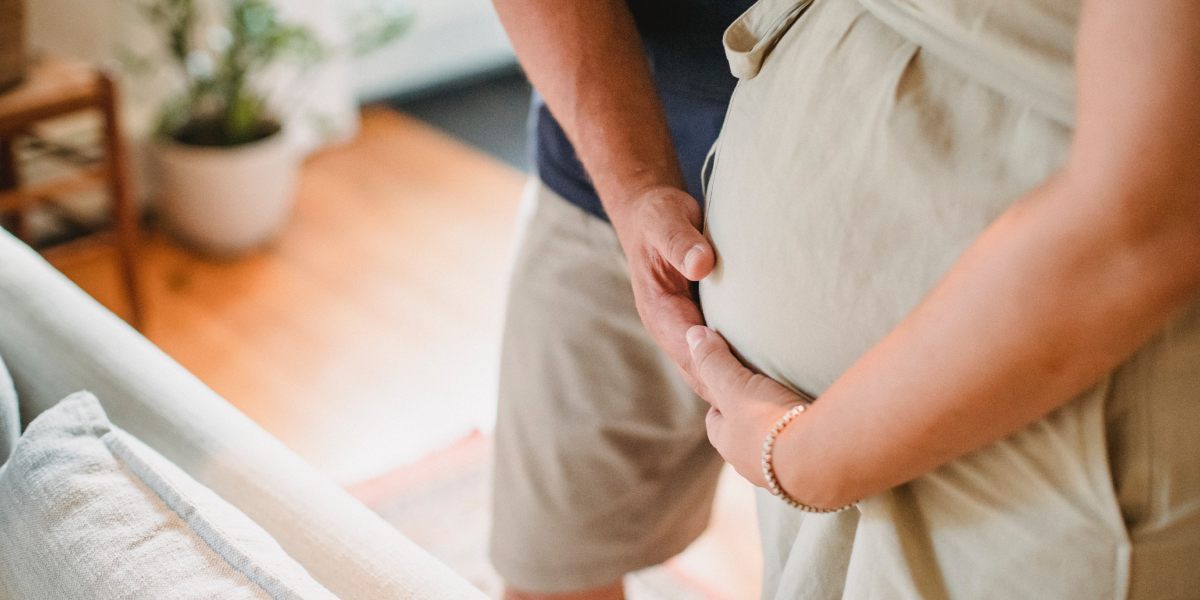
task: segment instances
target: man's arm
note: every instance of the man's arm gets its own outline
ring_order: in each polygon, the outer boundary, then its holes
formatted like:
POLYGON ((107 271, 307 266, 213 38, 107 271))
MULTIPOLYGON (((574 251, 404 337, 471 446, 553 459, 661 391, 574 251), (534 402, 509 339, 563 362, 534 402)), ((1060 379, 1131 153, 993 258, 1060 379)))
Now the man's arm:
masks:
MULTIPOLYGON (((1087 0, 1080 28, 1077 57, 1078 121, 1067 164, 1057 175, 1009 209, 971 246, 920 306, 843 375, 778 438, 774 454, 779 481, 801 502, 828 507, 839 506, 918 477, 955 458, 1009 435, 1063 405, 1125 360, 1200 294, 1200 53, 1200 4, 1192 0, 1150 0, 1135 3, 1087 0)), ((772 381, 740 368, 717 334, 698 329, 693 335, 700 378, 721 391, 710 398, 721 412, 710 418, 710 435, 722 453, 753 476, 763 435, 788 404, 799 401, 772 381)))
POLYGON ((686 328, 703 321, 688 289, 688 279, 696 280, 708 274, 713 264, 714 253, 699 230, 701 215, 697 202, 687 194, 661 106, 650 75, 647 59, 630 10, 624 0, 597 0, 589 2, 562 0, 494 0, 495 7, 527 74, 570 139, 595 186, 627 256, 639 312, 654 337, 682 369, 691 364, 684 340, 686 328))

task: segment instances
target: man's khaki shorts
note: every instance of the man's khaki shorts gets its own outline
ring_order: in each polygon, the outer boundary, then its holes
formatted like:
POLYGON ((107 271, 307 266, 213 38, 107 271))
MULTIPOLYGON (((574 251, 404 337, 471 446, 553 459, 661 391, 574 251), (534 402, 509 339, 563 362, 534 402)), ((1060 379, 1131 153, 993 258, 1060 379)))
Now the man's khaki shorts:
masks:
POLYGON ((522 238, 511 279, 503 341, 496 437, 491 554, 495 567, 511 587, 533 592, 565 592, 613 584, 628 572, 660 563, 681 551, 706 528, 721 461, 708 442, 703 420, 708 406, 691 392, 667 357, 655 345, 637 316, 626 261, 611 226, 563 200, 539 182, 529 182, 522 238))

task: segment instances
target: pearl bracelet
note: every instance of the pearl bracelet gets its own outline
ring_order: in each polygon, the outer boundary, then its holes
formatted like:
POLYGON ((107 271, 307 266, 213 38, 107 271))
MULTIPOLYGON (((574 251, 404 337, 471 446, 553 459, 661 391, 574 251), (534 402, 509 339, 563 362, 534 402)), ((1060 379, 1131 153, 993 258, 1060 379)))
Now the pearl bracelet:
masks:
POLYGON ((811 513, 834 513, 843 511, 856 506, 851 504, 837 508, 819 508, 806 505, 800 502, 784 491, 778 481, 773 464, 773 451, 776 440, 783 429, 807 409, 807 404, 802 403, 795 406, 782 415, 767 434, 763 442, 761 456, 761 468, 769 492, 794 508, 811 513))

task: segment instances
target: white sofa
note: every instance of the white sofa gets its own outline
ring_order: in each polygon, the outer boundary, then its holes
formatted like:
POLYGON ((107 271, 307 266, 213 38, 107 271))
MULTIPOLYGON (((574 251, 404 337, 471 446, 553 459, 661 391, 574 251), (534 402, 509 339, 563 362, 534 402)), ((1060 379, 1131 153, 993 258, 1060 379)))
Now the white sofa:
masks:
POLYGON ((485 596, 306 463, 114 315, 103 308, 24 245, 0 229, 0 354, 7 363, 17 388, 23 423, 80 388, 93 391, 114 423, 145 442, 262 525, 318 581, 342 599, 481 599, 485 596))

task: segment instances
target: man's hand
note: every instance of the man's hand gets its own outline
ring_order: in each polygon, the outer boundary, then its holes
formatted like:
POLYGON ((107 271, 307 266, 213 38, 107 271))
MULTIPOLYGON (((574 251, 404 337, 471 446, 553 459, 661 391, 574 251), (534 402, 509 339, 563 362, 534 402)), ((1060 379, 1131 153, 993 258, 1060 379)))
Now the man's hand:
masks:
POLYGON ((701 313, 691 295, 689 282, 701 279, 712 270, 715 254, 700 232, 701 212, 697 201, 683 190, 684 182, 633 15, 625 0, 594 0, 590 2, 563 2, 556 0, 494 0, 497 12, 529 77, 570 140, 593 183, 626 253, 639 315, 660 347, 664 349, 694 386, 685 339, 687 327, 702 323, 701 313))
POLYGON ((702 279, 712 271, 715 259, 714 251, 701 232, 701 210, 696 200, 679 188, 659 186, 647 190, 610 210, 609 215, 627 257, 632 285, 639 316, 659 346, 663 348, 681 370, 690 385, 698 392, 703 393, 700 382, 695 376, 685 334, 689 328, 703 323, 701 312, 691 293, 690 282, 702 279))

